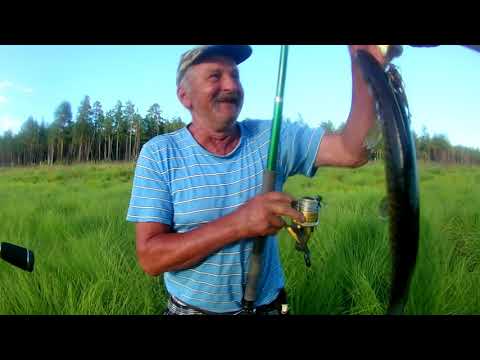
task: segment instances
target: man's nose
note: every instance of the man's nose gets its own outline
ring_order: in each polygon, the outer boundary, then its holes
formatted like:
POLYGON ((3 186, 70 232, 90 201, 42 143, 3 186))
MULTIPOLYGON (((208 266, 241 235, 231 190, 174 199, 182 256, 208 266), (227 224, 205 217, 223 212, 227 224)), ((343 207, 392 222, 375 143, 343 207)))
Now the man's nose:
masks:
POLYGON ((227 75, 225 76, 224 77, 222 83, 222 87, 224 91, 240 91, 241 87, 241 85, 239 79, 232 76, 227 75))

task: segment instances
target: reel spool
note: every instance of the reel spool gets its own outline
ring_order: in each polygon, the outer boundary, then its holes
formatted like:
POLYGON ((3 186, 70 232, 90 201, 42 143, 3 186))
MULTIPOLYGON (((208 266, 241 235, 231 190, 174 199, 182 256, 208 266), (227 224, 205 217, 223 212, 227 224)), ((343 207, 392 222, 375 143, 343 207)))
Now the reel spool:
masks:
POLYGON ((319 222, 319 212, 322 205, 322 196, 309 197, 307 196, 293 202, 292 207, 303 214, 305 218, 305 222, 301 223, 293 220, 291 225, 286 227, 288 232, 296 242, 295 249, 304 253, 304 259, 307 267, 311 267, 310 255, 310 251, 308 247, 308 241, 319 222))

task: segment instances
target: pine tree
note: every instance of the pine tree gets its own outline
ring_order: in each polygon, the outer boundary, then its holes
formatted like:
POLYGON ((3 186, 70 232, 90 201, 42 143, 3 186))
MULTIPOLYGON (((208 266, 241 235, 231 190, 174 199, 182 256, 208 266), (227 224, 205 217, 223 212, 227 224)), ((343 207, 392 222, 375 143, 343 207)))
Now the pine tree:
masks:
MULTIPOLYGON (((63 161, 65 150, 69 144, 71 140, 71 129, 73 125, 72 120, 73 119, 70 102, 64 101, 56 108, 54 115, 53 127, 56 129, 52 131, 52 136, 54 136, 53 143, 58 145, 57 150, 58 157, 59 161, 63 161)), ((53 161, 53 155, 54 151, 52 149, 52 163, 53 161)))
POLYGON ((95 101, 92 108, 93 137, 93 141, 96 145, 93 158, 96 160, 101 160, 101 146, 104 135, 105 116, 104 115, 100 101, 95 101))
POLYGON ((82 159, 89 160, 89 156, 91 145, 91 136, 93 132, 92 117, 92 109, 90 104, 90 100, 89 95, 85 96, 80 105, 78 110, 77 119, 74 128, 74 144, 78 146, 77 160, 82 162, 82 159))

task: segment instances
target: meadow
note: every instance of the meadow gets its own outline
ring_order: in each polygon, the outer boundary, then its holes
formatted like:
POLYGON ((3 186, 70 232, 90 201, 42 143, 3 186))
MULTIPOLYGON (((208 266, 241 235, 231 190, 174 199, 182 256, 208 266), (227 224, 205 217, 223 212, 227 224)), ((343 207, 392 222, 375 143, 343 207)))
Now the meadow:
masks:
MULTIPOLYGON (((31 314, 72 315, 81 314, 112 315, 160 314, 165 307, 166 294, 161 277, 155 278, 144 274, 136 260, 134 225, 125 221, 130 194, 134 167, 133 163, 106 164, 106 163, 46 167, 0 168, 0 242, 9 242, 32 249, 35 254, 35 270, 30 274, 0 260, 0 314, 31 314)), ((301 253, 294 249, 294 242, 283 229, 279 238, 292 314, 379 315, 385 312, 389 294, 391 257, 389 252, 388 221, 379 214, 379 202, 385 195, 385 177, 382 163, 372 163, 358 169, 321 168, 313 179, 297 176, 288 180, 284 190, 295 196, 321 195, 325 202, 320 215, 320 223, 309 243, 312 254, 312 268, 306 267, 301 253)), ((419 162, 421 233, 418 260, 405 313, 412 315, 445 314, 480 314, 480 168, 465 166, 444 166, 419 162)))

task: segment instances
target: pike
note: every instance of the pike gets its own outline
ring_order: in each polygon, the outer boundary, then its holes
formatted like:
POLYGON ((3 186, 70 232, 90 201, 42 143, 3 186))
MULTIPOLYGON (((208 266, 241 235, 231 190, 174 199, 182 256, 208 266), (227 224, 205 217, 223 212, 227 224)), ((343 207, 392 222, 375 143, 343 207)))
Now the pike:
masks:
POLYGON ((357 60, 362 70, 363 76, 369 84, 376 101, 378 117, 384 140, 386 187, 387 192, 389 223, 389 234, 392 258, 392 277, 387 314, 392 315, 402 314, 407 300, 411 279, 415 268, 419 243, 419 192, 416 159, 415 143, 410 128, 410 115, 401 77, 394 65, 390 64, 385 68, 368 53, 360 49, 357 54, 357 60))
MULTIPOLYGON (((377 102, 377 110, 380 120, 384 140, 385 162, 389 224, 389 233, 392 257, 392 280, 387 314, 394 315, 403 313, 407 298, 411 280, 415 268, 419 242, 419 191, 417 171, 415 145, 410 128, 410 116, 407 99, 401 77, 394 65, 389 64, 385 70, 370 54, 360 50, 357 55, 357 60, 367 81, 371 87, 377 102)), ((390 53, 392 58, 401 55, 401 47, 384 45, 379 45, 384 56, 390 53)), ((480 52, 480 45, 461 45, 471 50, 480 52)), ((435 47, 439 45, 409 45, 413 47, 435 47)))

